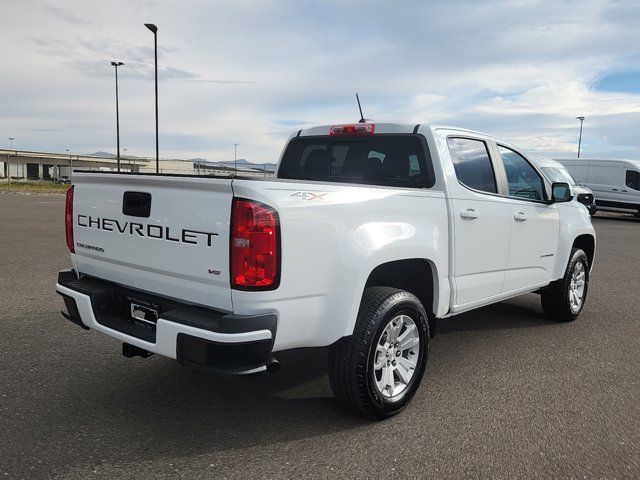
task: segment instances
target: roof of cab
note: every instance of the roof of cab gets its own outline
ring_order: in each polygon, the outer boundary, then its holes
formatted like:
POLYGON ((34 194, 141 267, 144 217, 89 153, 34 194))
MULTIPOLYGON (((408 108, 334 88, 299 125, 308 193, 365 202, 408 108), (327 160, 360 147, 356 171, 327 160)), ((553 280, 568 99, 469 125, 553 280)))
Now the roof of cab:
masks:
MULTIPOLYGON (((491 138, 495 138, 494 136, 484 133, 462 128, 443 125, 437 125, 414 123, 399 123, 383 122, 379 123, 372 120, 367 120, 366 123, 371 123, 375 125, 375 133, 414 133, 418 128, 434 130, 441 129, 453 130, 468 133, 480 135, 491 138)), ((292 136, 314 136, 329 135, 330 127, 338 125, 347 125, 356 124, 359 122, 346 122, 340 123, 339 122, 332 124, 322 125, 305 128, 298 131, 292 136)))
MULTIPOLYGON (((375 133, 413 133, 416 126, 416 124, 385 123, 379 123, 371 121, 367 121, 366 123, 373 123, 375 126, 375 133)), ((350 123, 337 123, 329 125, 323 125, 307 128, 300 130, 299 136, 312 136, 329 135, 330 127, 338 125, 347 125, 356 124, 359 122, 354 122, 350 123)))

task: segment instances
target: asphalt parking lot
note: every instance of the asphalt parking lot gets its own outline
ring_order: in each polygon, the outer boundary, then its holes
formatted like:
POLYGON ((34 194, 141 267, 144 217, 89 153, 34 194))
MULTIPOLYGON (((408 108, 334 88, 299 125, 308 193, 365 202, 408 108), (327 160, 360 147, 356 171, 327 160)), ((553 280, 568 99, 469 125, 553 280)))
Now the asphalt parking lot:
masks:
POLYGON ((599 244, 587 304, 578 322, 557 324, 543 317, 538 296, 528 295, 443 321, 432 344, 431 357, 423 384, 409 408, 399 416, 384 422, 369 423, 344 412, 332 396, 326 374, 325 351, 304 351, 279 356, 283 366, 278 373, 246 378, 219 378, 180 367, 175 361, 158 357, 125 359, 117 342, 95 332, 86 332, 61 317, 62 300, 54 292, 57 271, 69 265, 63 226, 64 197, 60 195, 0 195, 0 362, 0 476, 7 478, 298 478, 640 478, 640 221, 630 217, 595 217, 599 244))

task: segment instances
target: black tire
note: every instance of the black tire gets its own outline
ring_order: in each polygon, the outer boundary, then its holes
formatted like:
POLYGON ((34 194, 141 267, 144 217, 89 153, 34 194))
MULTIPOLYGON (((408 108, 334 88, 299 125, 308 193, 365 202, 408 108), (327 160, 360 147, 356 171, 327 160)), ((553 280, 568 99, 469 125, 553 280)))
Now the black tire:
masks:
POLYGON ((383 419, 397 414, 408 405, 420 384, 428 359, 429 326, 427 313, 419 300, 411 293, 398 289, 386 287, 370 287, 364 291, 353 335, 343 338, 330 347, 329 354, 329 376, 331 387, 336 397, 346 408, 359 415, 376 419, 383 419), (380 394, 375 384, 374 360, 378 339, 391 320, 400 315, 408 315, 415 324, 419 339, 419 351, 415 369, 411 378, 402 392, 395 397, 387 398, 380 394))
POLYGON ((592 215, 592 217, 596 215, 597 211, 598 210, 594 207, 590 207, 592 208, 589 208, 589 213, 591 217, 592 215))
POLYGON ((544 313, 549 317, 560 321, 567 322, 575 320, 579 315, 583 308, 587 298, 589 279, 589 267, 588 258, 584 251, 573 247, 565 274, 563 278, 553 282, 542 290, 541 295, 542 305, 544 313), (570 290, 573 272, 581 262, 585 272, 585 277, 584 290, 581 303, 577 309, 572 309, 570 302, 570 290))

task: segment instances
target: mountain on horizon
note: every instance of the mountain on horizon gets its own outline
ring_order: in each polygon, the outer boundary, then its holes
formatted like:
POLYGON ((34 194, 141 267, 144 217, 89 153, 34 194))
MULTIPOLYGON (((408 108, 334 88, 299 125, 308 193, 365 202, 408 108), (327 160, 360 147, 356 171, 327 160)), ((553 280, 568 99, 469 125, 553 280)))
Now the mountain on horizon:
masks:
POLYGON ((242 158, 237 159, 237 162, 232 161, 209 161, 199 158, 195 159, 189 159, 191 161, 205 165, 223 166, 228 167, 233 167, 237 164, 238 167, 264 169, 271 170, 275 169, 276 165, 275 163, 255 163, 242 158))
POLYGON ((96 152, 88 154, 85 155, 91 157, 111 158, 115 158, 118 156, 117 155, 112 153, 101 151, 96 151, 96 152))
MULTIPOLYGON (((239 158, 236 163, 232 160, 228 161, 209 161, 204 158, 199 157, 184 160, 182 159, 174 159, 189 162, 198 163, 202 165, 233 167, 237 164, 238 167, 247 168, 274 170, 277 164, 273 163, 255 163, 243 158, 239 158)), ((111 158, 116 158, 117 155, 109 152, 97 151, 86 155, 90 157, 111 158)), ((130 155, 121 155, 121 158, 133 159, 140 158, 147 158, 130 155)), ((159 161, 163 161, 162 157, 159 161)))

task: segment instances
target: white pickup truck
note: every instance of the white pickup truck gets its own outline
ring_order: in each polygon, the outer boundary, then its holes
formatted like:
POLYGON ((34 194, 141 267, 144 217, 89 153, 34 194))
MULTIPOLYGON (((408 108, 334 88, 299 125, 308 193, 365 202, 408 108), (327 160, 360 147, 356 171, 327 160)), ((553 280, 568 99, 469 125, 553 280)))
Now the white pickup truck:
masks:
POLYGON ((304 347, 329 347, 329 373, 332 390, 348 409, 376 419, 391 416, 406 406, 419 386, 428 358, 429 339, 440 319, 529 292, 540 293, 545 314, 564 322, 576 319, 584 306, 595 249, 595 233, 586 208, 571 199, 570 187, 564 183, 551 184, 517 147, 488 135, 456 128, 367 122, 305 129, 292 134, 280 159, 276 179, 266 179, 76 172, 66 202, 66 235, 73 269, 60 272, 56 288, 66 304, 65 317, 84 328, 97 330, 122 342, 125 356, 145 356, 156 353, 219 373, 244 374, 277 369, 276 352, 304 347))

